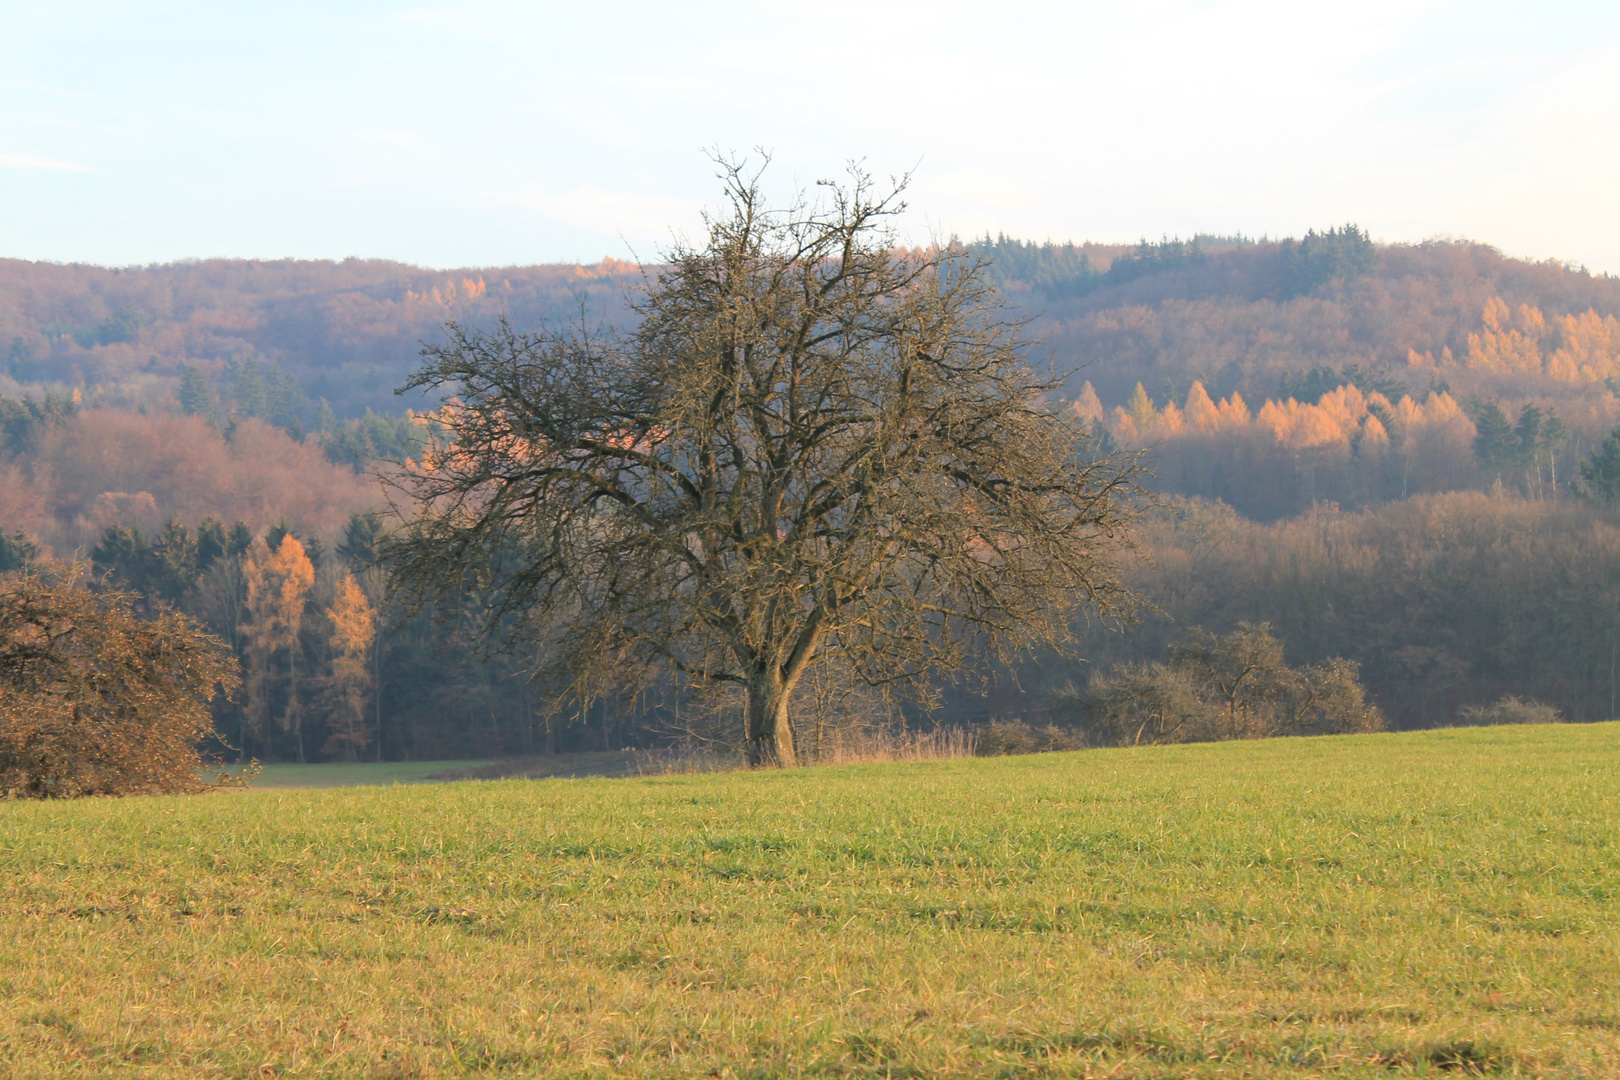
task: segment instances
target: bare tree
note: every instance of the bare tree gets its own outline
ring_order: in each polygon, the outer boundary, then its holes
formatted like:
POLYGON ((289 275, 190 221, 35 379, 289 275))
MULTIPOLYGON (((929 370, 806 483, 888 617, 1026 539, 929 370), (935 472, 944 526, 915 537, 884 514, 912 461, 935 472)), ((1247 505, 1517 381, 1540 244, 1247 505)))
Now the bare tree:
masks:
MULTIPOLYGON (((197 744, 214 734, 211 702, 219 691, 229 695, 240 683, 237 662, 228 648, 184 614, 162 608, 146 620, 134 616, 135 594, 109 588, 93 592, 84 580, 85 564, 69 561, 0 576, 0 799, 192 792, 211 787, 199 775, 208 765, 197 744)), ((231 783, 221 770, 214 783, 231 783)))
POLYGON ((1240 623, 1232 632, 1220 637, 1195 627, 1186 640, 1170 648, 1166 661, 1122 664, 1107 673, 1093 677, 1087 694, 1069 690, 1058 695, 1054 711, 1085 722, 1094 738, 1122 745, 1170 743, 1293 735, 1342 734, 1385 730, 1385 722, 1377 707, 1366 702, 1356 662, 1336 657, 1298 670, 1286 665, 1283 644, 1266 624, 1240 623))
POLYGON ((549 658, 547 674, 573 690, 640 682, 663 670, 688 681, 732 683, 742 691, 746 745, 751 763, 791 765, 796 759, 788 702, 808 668, 830 658, 872 686, 916 684, 931 672, 959 670, 969 659, 1064 640, 1078 602, 1114 611, 1124 598, 1112 559, 1131 515, 1135 459, 1088 456, 1089 435, 1043 401, 1058 381, 1030 369, 1020 326, 1009 321, 979 262, 956 247, 900 251, 886 222, 902 210, 903 179, 886 196, 857 168, 847 184, 822 183, 823 200, 768 209, 755 174, 723 162, 727 212, 708 219, 705 245, 675 247, 636 303, 637 329, 621 337, 578 326, 521 333, 503 322, 491 333, 456 324, 406 386, 449 394, 438 418, 442 436, 421 465, 396 480, 414 514, 388 548, 397 584, 417 604, 473 588, 493 595, 488 628, 514 625, 549 658))

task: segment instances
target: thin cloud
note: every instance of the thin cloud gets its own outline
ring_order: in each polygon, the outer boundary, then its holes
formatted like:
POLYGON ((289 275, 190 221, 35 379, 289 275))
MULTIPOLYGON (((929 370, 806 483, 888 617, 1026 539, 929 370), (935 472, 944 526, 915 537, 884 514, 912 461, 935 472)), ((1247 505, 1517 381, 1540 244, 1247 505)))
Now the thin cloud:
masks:
POLYGON ((87 173, 95 171, 88 166, 56 159, 14 154, 0 154, 0 167, 18 168, 87 173))

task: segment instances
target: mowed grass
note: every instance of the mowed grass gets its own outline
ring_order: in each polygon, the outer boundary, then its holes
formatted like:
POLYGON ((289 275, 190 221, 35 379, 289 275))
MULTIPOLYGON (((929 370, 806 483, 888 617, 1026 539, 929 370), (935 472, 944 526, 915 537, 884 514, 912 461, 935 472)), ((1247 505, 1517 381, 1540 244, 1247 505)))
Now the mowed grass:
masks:
POLYGON ((1620 725, 1485 729, 650 779, 507 781, 0 806, 0 1069, 16 1076, 292 1077, 589 1076, 1177 1077, 1463 1075, 1620 1077, 1620 725))

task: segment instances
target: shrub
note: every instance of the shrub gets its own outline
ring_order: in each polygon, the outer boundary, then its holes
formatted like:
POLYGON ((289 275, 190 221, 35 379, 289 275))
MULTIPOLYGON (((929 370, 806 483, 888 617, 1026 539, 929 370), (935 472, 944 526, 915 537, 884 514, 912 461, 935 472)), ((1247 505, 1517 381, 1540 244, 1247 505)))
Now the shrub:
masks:
POLYGON ((1384 730, 1385 724, 1377 708, 1366 702, 1357 664, 1337 657, 1299 670, 1285 664, 1282 642, 1272 634, 1269 624, 1242 624, 1224 637, 1196 629, 1161 662, 1122 665, 1094 679, 1086 696, 1067 691, 1053 702, 1057 714, 1071 716, 1086 727, 1096 741, 1120 745, 1207 741, 1287 735, 1330 734, 1384 730))
POLYGON ((1529 699, 1508 695, 1488 705, 1467 706, 1461 709, 1458 726, 1488 726, 1518 724, 1547 724, 1563 722, 1563 715, 1554 707, 1529 699))
POLYGON ((197 744, 212 732, 211 701, 218 691, 231 692, 240 683, 236 662, 228 649, 185 615, 166 610, 145 621, 132 614, 132 594, 116 590, 93 591, 84 584, 84 564, 74 563, 0 577, 0 797, 37 798, 187 792, 209 787, 200 777, 205 764, 197 744))
POLYGON ((977 729, 974 736, 974 753, 978 756, 998 756, 1074 750, 1083 748, 1086 744, 1078 733, 1051 725, 1037 727, 1021 721, 994 721, 987 726, 977 729))

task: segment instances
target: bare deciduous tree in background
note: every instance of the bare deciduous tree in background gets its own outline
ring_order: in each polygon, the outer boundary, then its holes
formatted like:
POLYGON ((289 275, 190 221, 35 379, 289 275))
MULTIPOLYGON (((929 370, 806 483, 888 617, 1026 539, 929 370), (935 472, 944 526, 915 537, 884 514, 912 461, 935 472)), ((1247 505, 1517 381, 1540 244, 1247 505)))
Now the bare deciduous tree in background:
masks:
POLYGON ((1297 735, 1340 734, 1386 730, 1381 711, 1366 702, 1357 663, 1336 657, 1301 669, 1287 666, 1282 643, 1267 624, 1240 623, 1232 632, 1218 637, 1197 627, 1160 662, 1123 664, 1092 679, 1088 694, 1060 693, 1055 710, 1087 725, 1094 739, 1119 745, 1156 744, 1297 735))
POLYGON ((960 669, 980 645, 990 656, 1063 639, 1079 602, 1113 610, 1123 598, 1112 561, 1129 518, 1135 459, 1088 456, 1088 435, 1042 400, 1058 383, 1031 371, 1020 335, 976 261, 955 248, 903 253, 888 228, 904 182, 885 196, 857 169, 848 185, 823 184, 825 202, 767 209, 755 175, 725 163, 726 213, 708 220, 705 245, 676 247, 635 306, 640 324, 624 338, 577 329, 523 333, 503 324, 491 333, 456 324, 407 385, 453 395, 438 418, 446 437, 399 485, 416 513, 389 547, 397 583, 419 603, 470 588, 492 591, 489 629, 512 624, 549 659, 546 673, 559 687, 622 686, 670 671, 683 680, 740 688, 749 761, 787 766, 796 760, 788 701, 809 668, 830 659, 869 685, 915 684, 931 672, 960 669))

